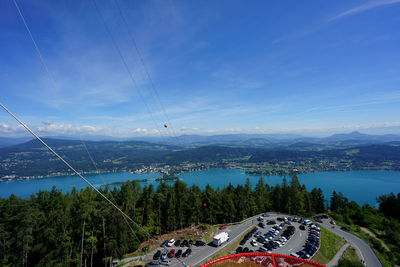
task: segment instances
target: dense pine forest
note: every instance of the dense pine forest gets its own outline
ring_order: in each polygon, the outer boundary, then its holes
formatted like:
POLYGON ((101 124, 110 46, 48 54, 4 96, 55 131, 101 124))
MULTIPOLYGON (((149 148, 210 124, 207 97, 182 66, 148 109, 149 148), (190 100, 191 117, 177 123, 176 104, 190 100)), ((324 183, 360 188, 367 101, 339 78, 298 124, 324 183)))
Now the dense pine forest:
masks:
MULTIPOLYGON (((235 186, 230 185, 215 190, 209 186, 202 190, 196 186, 188 188, 186 184, 178 180, 171 186, 164 183, 155 188, 151 185, 142 188, 136 181, 124 183, 120 188, 104 189, 103 193, 117 203, 142 229, 132 224, 129 227, 120 214, 91 189, 77 190, 64 194, 54 188, 50 191, 41 191, 27 199, 22 199, 12 195, 7 199, 0 199, 0 266, 77 266, 82 260, 97 266, 104 265, 104 259, 111 256, 115 258, 136 250, 141 242, 167 232, 202 223, 213 224, 239 221, 265 211, 276 211, 305 216, 326 212, 327 206, 321 189, 307 190, 304 185, 300 185, 297 178, 294 174, 289 182, 284 178, 282 185, 268 186, 261 177, 256 185, 252 186, 248 179, 244 185, 235 186)), ((400 225, 397 218, 387 218, 377 210, 368 206, 360 207, 354 202, 350 202, 343 196, 335 192, 330 201, 333 214, 337 219, 349 224, 368 225, 372 224, 378 227, 382 222, 386 225, 382 233, 393 250, 389 252, 383 251, 384 256, 398 256, 400 225), (387 226, 388 221, 391 226, 387 226)), ((389 196, 383 196, 380 200, 382 212, 386 212, 385 202, 394 200, 389 196)))

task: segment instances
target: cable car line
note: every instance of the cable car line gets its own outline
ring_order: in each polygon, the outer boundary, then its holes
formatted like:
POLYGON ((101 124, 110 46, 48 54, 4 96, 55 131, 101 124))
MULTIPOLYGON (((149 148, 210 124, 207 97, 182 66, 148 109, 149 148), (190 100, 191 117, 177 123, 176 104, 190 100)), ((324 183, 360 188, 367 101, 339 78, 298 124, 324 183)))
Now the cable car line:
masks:
POLYGON ((146 65, 142 55, 133 36, 133 34, 129 26, 121 8, 119 4, 118 0, 114 0, 114 2, 118 10, 120 16, 128 32, 128 34, 135 50, 138 55, 139 58, 144 71, 150 84, 150 87, 153 91, 156 97, 156 101, 159 105, 161 110, 165 117, 166 125, 168 124, 171 125, 171 129, 175 138, 177 138, 174 128, 173 128, 168 115, 161 100, 157 91, 155 85, 146 65))
MULTIPOLYGON (((59 90, 54 78, 49 69, 37 43, 25 19, 19 6, 15 0, 13 0, 15 6, 24 25, 29 35, 31 40, 43 66, 49 77, 52 85, 55 90, 59 93, 59 90)), ((98 174, 99 170, 93 158, 79 132, 78 132, 80 140, 98 174)), ((138 238, 125 216, 128 216, 125 214, 123 214, 123 218, 139 243, 141 243, 138 238)), ((111 193, 110 193, 112 200, 113 198, 114 203, 107 199, 105 199, 120 211, 123 211, 118 208, 116 204, 117 202, 111 193)), ((11 114, 8 109, 6 109, 4 105, 0 104, 6 111, 16 119, 16 117, 11 114)), ((146 230, 142 228, 134 222, 135 225, 141 229, 146 232, 146 234, 150 237, 146 230)), ((85 178, 78 174, 84 181, 91 185, 85 178)), ((96 189, 94 190, 99 193, 104 197, 106 197, 96 189)), ((32 133, 36 138, 36 135, 32 131, 28 131, 32 133)), ((37 139, 44 144, 45 144, 41 139, 37 139)), ((105 182, 100 174, 100 178, 105 182)), ((22 125, 27 129, 26 125, 22 125)), ((129 218, 130 221, 134 221, 133 220, 129 218)), ((46 145, 48 149, 49 147, 46 145)), ((20 122, 19 120, 16 121, 20 122)))
MULTIPOLYGON (((55 151, 45 142, 15 115, 2 104, 0 102, 0 106, 11 116, 22 126, 40 142, 52 153, 59 159, 71 170, 83 180, 95 191, 117 210, 127 219, 138 227, 141 228, 139 225, 124 212, 115 204, 102 193, 85 178, 74 168, 55 151)), ((151 238, 151 236, 145 231, 149 238, 151 238)))
POLYGON ((106 21, 97 4, 96 0, 92 0, 94 6, 107 32, 112 40, 113 44, 116 49, 119 56, 124 66, 127 71, 134 86, 137 90, 138 93, 141 100, 145 106, 156 128, 155 128, 158 134, 159 133, 161 138, 164 139, 164 137, 160 132, 157 125, 159 125, 155 120, 153 115, 149 106, 146 102, 133 75, 133 74, 128 65, 127 62, 124 57, 121 50, 117 44, 115 39, 106 21))

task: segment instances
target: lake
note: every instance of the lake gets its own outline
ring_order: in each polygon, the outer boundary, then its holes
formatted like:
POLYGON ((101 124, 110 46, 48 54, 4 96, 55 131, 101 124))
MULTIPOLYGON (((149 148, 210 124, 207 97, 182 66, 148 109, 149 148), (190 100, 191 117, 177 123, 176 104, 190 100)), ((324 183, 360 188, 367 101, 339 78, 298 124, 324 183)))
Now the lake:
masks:
MULTIPOLYGON (((330 198, 334 190, 342 193, 351 200, 354 200, 361 205, 364 204, 376 205, 376 197, 382 194, 386 194, 392 192, 396 194, 400 191, 400 172, 394 171, 350 171, 346 172, 322 172, 303 174, 297 175, 301 184, 305 184, 309 191, 314 187, 320 187, 323 191, 326 198, 330 198)), ((50 190, 54 186, 64 192, 70 192, 74 186, 78 189, 84 188, 88 185, 76 176, 55 176, 41 179, 18 180, 6 181, 0 182, 0 197, 9 197, 12 193, 20 197, 29 197, 32 193, 36 193, 40 190, 50 190)), ((196 184, 203 190, 208 183, 214 188, 221 187, 230 183, 235 186, 239 184, 244 184, 247 177, 249 178, 253 187, 258 181, 260 175, 246 175, 243 170, 233 169, 213 169, 200 171, 183 173, 178 176, 189 186, 196 184)), ((126 172, 115 172, 117 173, 93 174, 84 175, 88 180, 98 188, 102 185, 131 180, 149 179, 159 177, 161 175, 156 173, 148 174, 133 174, 126 172)), ((284 176, 264 176, 265 182, 271 185, 281 184, 284 176)), ((141 185, 153 184, 157 186, 158 182, 152 181, 141 185)), ((289 183, 291 177, 287 176, 289 183)), ((175 182, 168 182, 167 183, 172 184, 175 182)))

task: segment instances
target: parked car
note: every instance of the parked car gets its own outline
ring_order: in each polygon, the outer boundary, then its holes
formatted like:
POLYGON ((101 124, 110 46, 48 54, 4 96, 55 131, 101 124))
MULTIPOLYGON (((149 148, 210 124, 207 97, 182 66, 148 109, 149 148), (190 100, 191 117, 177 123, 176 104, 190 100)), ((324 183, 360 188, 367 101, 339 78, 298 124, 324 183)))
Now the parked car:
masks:
POLYGON ((351 232, 351 230, 347 227, 343 226, 339 229, 349 232, 351 232))
POLYGON ((256 239, 255 241, 254 239, 250 242, 252 246, 258 246, 257 241, 256 243, 256 239))
POLYGON ((162 265, 170 266, 168 265, 170 265, 170 261, 166 259, 167 260, 163 260, 159 263, 162 265))
POLYGON ((184 257, 188 257, 191 253, 192 251, 189 247, 183 254, 182 256, 184 257))
POLYGON ((336 224, 335 221, 331 220, 330 223, 330 224, 335 225, 336 224))
POLYGON ((146 263, 146 267, 152 267, 159 266, 161 262, 159 261, 153 261, 151 262, 147 264, 146 263))
POLYGON ((205 242, 201 241, 196 241, 195 244, 195 246, 204 246, 207 244, 205 242))
POLYGON ((168 254, 168 256, 169 258, 173 258, 175 254, 175 250, 173 249, 172 248, 168 254))
POLYGON ((293 252, 290 254, 290 256, 299 258, 300 257, 297 253, 293 252))
POLYGON ((261 221, 258 225, 262 228, 265 228, 267 226, 262 222, 261 221))
POLYGON ((226 229, 228 227, 225 225, 221 225, 223 226, 219 227, 220 230, 226 229))
POLYGON ((187 240, 183 240, 181 244, 180 243, 180 247, 182 247, 187 246, 185 245, 189 242, 187 240))
POLYGON ((242 247, 239 247, 236 249, 236 253, 242 253, 243 249, 242 247))
POLYGON ((168 244, 169 240, 165 240, 160 246, 160 247, 164 247, 168 244))
POLYGON ((181 257, 182 253, 182 250, 180 249, 175 253, 175 257, 177 258, 181 257))
POLYGON ((276 222, 272 220, 271 220, 267 222, 268 225, 272 225, 276 224, 276 222))
POLYGON ((301 230, 306 230, 306 229, 304 225, 300 225, 299 228, 301 230))
POLYGON ((296 253, 299 254, 301 258, 305 259, 309 259, 310 257, 310 255, 308 254, 303 250, 300 251, 296 253))
POLYGON ((163 251, 160 258, 162 259, 160 260, 163 260, 167 258, 168 251, 166 250, 164 251, 163 251))
POLYGON ((153 258, 153 260, 158 260, 160 258, 161 252, 159 249, 154 255, 153 258))
POLYGON ((181 243, 181 241, 179 240, 177 240, 174 245, 177 247, 179 247, 181 243))
POLYGON ((261 236, 260 235, 257 239, 258 242, 262 243, 266 243, 267 241, 265 237, 261 236))
POLYGON ((258 250, 260 252, 265 252, 269 253, 271 251, 267 249, 268 248, 262 247, 260 246, 258 250))
POLYGON ((167 243, 167 247, 170 247, 174 245, 175 241, 176 240, 172 239, 167 243))

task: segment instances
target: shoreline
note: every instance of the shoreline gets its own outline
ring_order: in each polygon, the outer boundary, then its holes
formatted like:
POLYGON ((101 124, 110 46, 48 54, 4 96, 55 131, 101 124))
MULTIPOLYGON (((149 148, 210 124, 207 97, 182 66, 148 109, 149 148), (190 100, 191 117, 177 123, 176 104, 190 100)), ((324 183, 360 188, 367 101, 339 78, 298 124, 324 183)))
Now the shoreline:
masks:
MULTIPOLYGON (((180 171, 174 175, 179 175, 188 172, 197 172, 206 170, 219 169, 235 169, 244 171, 246 175, 259 176, 282 176, 291 175, 291 173, 302 174, 329 172, 340 172, 363 171, 400 171, 400 170, 396 169, 373 168, 363 169, 364 168, 356 169, 349 169, 327 170, 313 170, 302 172, 298 171, 288 172, 280 172, 265 173, 237 166, 238 167, 229 167, 209 168, 194 170, 180 171)), ((30 180, 42 179, 53 178, 60 178, 64 176, 78 176, 73 173, 56 173, 43 176, 33 176, 19 177, 15 178, 7 176, 0 178, 0 183, 5 182, 19 181, 30 180)), ((98 175, 114 173, 128 173, 131 175, 154 174, 159 174, 161 173, 156 171, 142 172, 136 173, 130 170, 113 170, 111 171, 107 171, 95 172, 97 171, 79 172, 83 175, 98 175)), ((160 181, 163 179, 159 178, 157 179, 160 181)), ((149 179, 144 179, 145 180, 149 179)))

